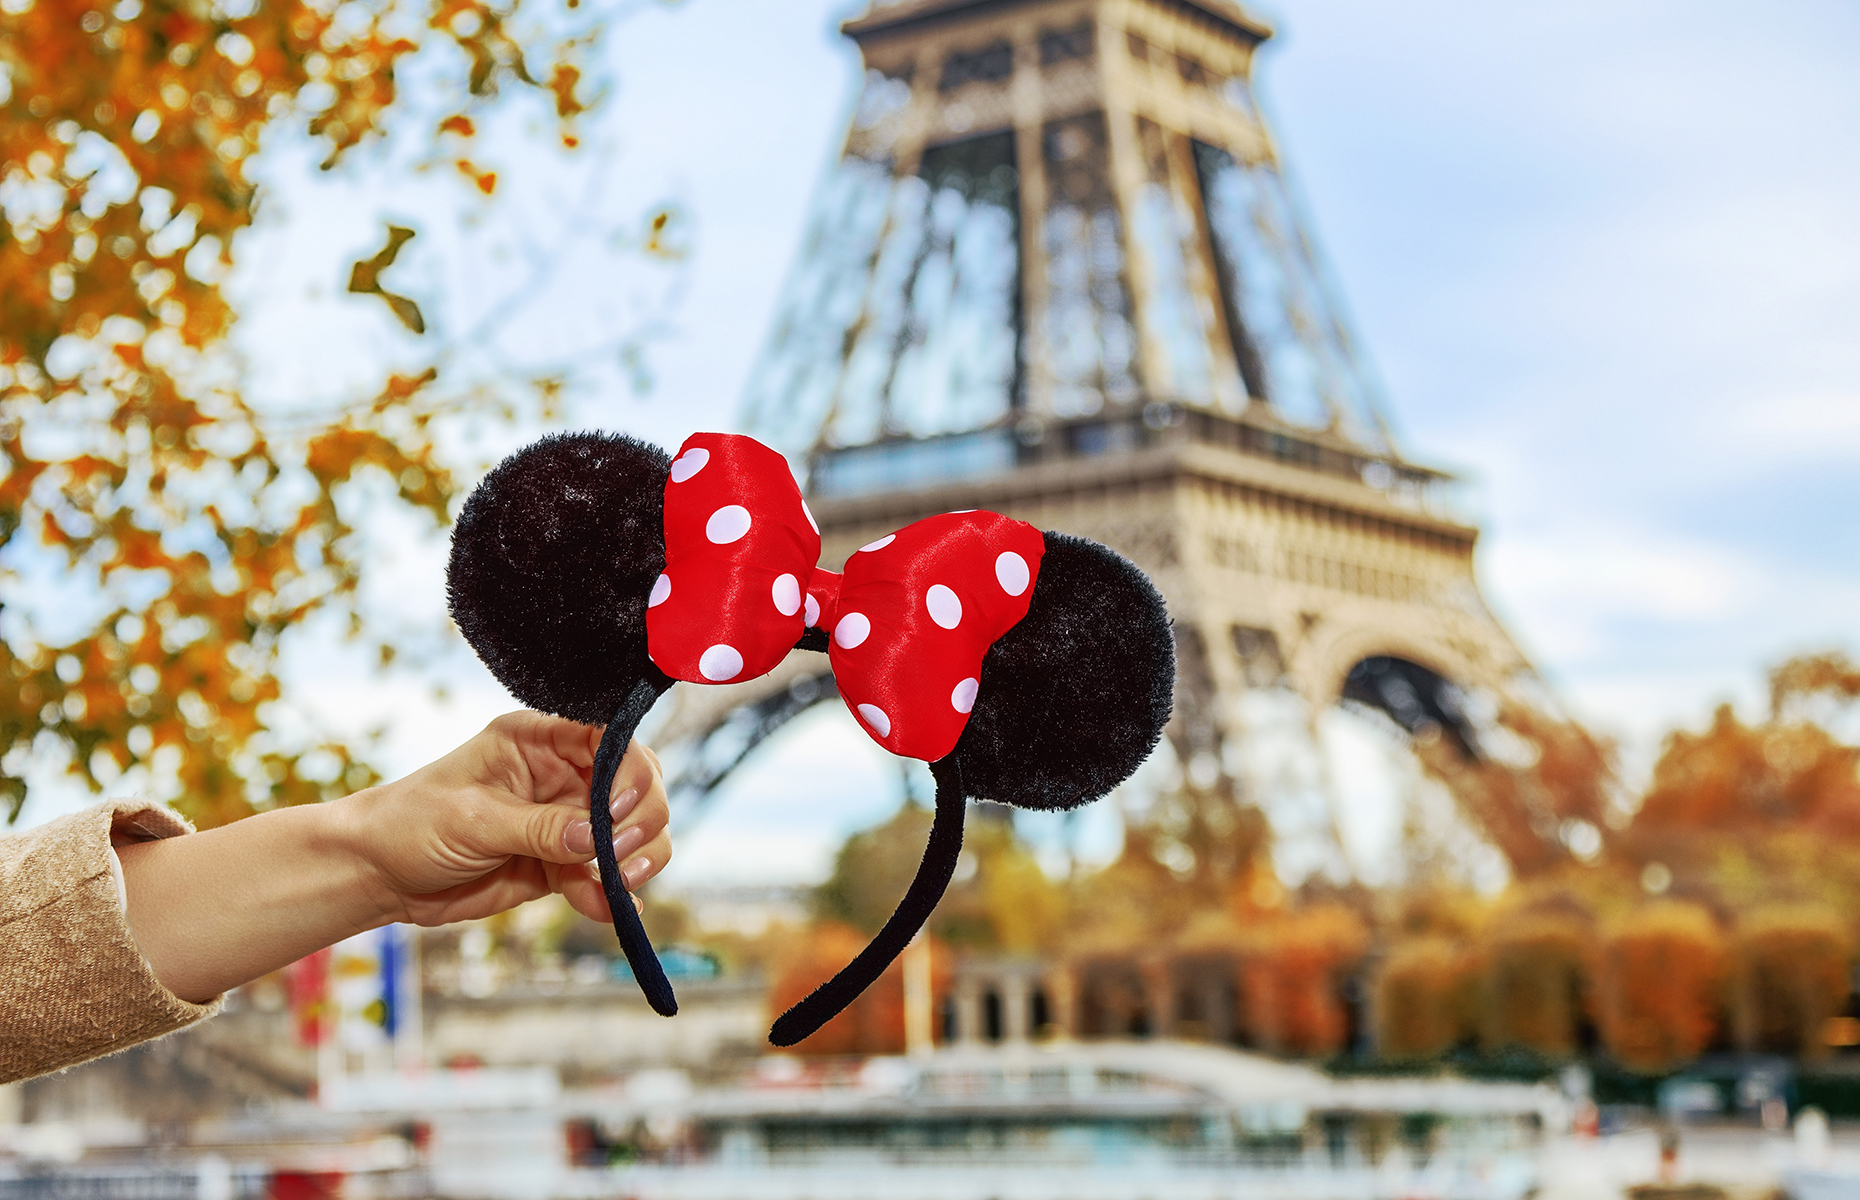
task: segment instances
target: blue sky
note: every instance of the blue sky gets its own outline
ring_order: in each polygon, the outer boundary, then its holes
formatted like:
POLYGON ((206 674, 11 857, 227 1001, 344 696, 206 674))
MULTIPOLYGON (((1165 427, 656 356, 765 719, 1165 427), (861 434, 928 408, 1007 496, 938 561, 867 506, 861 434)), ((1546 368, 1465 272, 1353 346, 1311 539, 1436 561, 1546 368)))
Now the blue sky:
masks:
MULTIPOLYGON (((1262 9, 1280 31, 1259 59, 1258 87, 1363 341, 1388 387, 1393 423, 1409 456, 1466 474, 1484 531, 1478 568, 1487 597, 1574 712, 1625 742, 1631 767, 1643 770, 1667 728, 1700 725, 1723 699, 1758 712, 1764 667, 1793 652, 1860 644, 1860 70, 1860 9, 1830 0, 1781 6, 1585 0, 1557 6, 1283 0, 1262 9)), ((687 0, 642 8, 610 32, 600 74, 614 89, 580 159, 506 147, 504 205, 563 238, 624 226, 663 198, 679 204, 693 253, 679 271, 591 256, 507 325, 512 351, 664 318, 648 356, 654 387, 641 397, 614 382, 584 397, 577 419, 675 444, 693 429, 729 427, 797 246, 813 189, 837 150, 857 73, 856 54, 832 32, 845 3, 687 0)), ((244 302, 241 345, 259 393, 283 401, 341 391, 422 353, 371 300, 343 296, 330 282, 379 243, 382 220, 419 218, 428 232, 403 258, 402 290, 466 297, 431 304, 428 315, 459 330, 484 316, 467 310, 500 225, 443 172, 407 188, 391 154, 363 155, 333 179, 316 175, 302 149, 280 142, 261 163, 273 192, 230 287, 244 302)), ((834 839, 898 802, 897 768, 824 717, 770 756, 679 851, 695 876, 792 877, 817 870, 834 839), (828 781, 809 765, 838 762, 828 781)), ((402 771, 441 751, 509 701, 466 655, 445 660, 452 700, 434 706, 419 679, 368 681, 359 658, 318 652, 292 668, 305 696, 336 723, 397 717, 385 761, 402 771)), ((438 598, 441 543, 398 552, 381 594, 438 598)))

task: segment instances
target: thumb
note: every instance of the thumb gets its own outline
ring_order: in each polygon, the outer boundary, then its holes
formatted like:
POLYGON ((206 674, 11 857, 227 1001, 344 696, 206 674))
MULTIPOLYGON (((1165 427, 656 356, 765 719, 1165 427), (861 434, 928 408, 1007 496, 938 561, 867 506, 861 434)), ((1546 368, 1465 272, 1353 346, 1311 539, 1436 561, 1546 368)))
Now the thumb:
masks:
POLYGON ((586 863, 594 858, 593 838, 586 807, 572 803, 550 803, 506 807, 489 832, 493 850, 501 854, 527 857, 555 864, 586 863))

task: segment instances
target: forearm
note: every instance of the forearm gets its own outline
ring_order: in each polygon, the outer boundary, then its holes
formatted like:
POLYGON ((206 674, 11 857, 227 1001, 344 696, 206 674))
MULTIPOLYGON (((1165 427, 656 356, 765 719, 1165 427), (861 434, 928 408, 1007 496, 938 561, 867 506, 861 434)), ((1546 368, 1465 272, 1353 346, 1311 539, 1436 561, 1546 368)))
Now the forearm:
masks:
POLYGON ((389 919, 383 893, 356 844, 351 818, 360 795, 343 801, 278 810, 194 835, 120 846, 130 931, 157 978, 177 996, 199 1003, 389 919))
MULTIPOLYGON (((160 982, 180 998, 204 1000, 356 933, 399 919, 429 925, 480 919, 556 890, 587 917, 610 918, 594 868, 587 777, 600 731, 555 718, 522 713, 506 715, 452 753, 405 778, 333 802, 274 811, 199 834, 120 847, 129 926, 140 952, 160 982)), ((609 800, 631 887, 651 877, 669 858, 666 799, 656 759, 637 743, 629 749, 609 800)))

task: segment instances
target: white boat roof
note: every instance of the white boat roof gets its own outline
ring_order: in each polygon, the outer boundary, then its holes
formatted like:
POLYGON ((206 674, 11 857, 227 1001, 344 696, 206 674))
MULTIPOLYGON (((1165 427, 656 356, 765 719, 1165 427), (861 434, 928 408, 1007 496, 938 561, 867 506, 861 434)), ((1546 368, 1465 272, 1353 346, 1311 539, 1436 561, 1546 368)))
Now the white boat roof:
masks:
POLYGON ((918 1058, 872 1058, 860 1064, 825 1064, 773 1057, 745 1079, 723 1087, 667 1087, 666 1072, 645 1072, 633 1086, 563 1098, 566 1105, 590 1107, 611 1118, 656 1115, 715 1120, 895 1113, 1022 1110, 1121 1113, 1220 1109, 1433 1114, 1452 1117, 1522 1117, 1535 1114, 1550 1122, 1560 1119, 1565 1101, 1549 1085, 1477 1081, 1444 1074, 1338 1079, 1311 1067, 1219 1046, 1162 1039, 945 1048, 918 1058))

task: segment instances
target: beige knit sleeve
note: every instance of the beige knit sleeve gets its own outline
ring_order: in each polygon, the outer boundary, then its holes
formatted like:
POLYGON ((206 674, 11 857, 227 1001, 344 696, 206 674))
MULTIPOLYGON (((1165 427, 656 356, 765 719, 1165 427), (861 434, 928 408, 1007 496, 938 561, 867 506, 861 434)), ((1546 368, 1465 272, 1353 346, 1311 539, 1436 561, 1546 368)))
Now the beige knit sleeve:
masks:
POLYGON ((121 901, 119 871, 110 845, 113 828, 119 841, 143 841, 189 833, 188 823, 166 808, 141 801, 123 800, 104 803, 22 834, 0 837, 0 1083, 26 1078, 101 1056, 180 1029, 216 1013, 219 1000, 201 1006, 175 997, 155 977, 133 942, 121 901))

